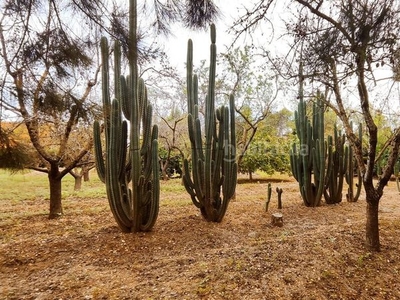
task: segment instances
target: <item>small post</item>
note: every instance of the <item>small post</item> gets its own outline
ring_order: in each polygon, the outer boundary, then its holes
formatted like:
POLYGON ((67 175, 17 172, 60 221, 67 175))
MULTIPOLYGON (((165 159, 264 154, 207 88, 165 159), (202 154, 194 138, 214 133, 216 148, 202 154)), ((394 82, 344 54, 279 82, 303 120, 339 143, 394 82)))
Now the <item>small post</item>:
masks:
POLYGON ((278 209, 281 210, 282 208, 282 197, 281 197, 283 192, 282 188, 278 188, 277 186, 276 190, 278 195, 278 209))
POLYGON ((268 212, 269 205, 271 198, 272 192, 271 183, 268 183, 267 190, 267 199, 265 205, 265 211, 268 212))

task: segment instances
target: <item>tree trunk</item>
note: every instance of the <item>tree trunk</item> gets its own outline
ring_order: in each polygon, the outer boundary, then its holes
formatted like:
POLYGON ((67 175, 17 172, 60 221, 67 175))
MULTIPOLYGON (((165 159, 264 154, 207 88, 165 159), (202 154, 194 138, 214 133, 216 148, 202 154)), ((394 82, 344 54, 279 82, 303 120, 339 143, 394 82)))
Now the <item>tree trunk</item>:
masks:
POLYGON ((84 169, 83 174, 84 182, 89 182, 90 178, 89 176, 90 170, 88 169, 89 170, 84 169))
POLYGON ((79 176, 74 177, 74 191, 78 191, 81 190, 82 184, 82 175, 77 175, 79 176))
POLYGON ((271 215, 271 224, 274 226, 278 227, 282 227, 283 225, 283 214, 281 213, 275 213, 271 215))
POLYGON ((53 219, 62 216, 63 212, 62 205, 62 199, 61 195, 62 187, 62 178, 59 171, 58 165, 53 165, 50 169, 48 175, 49 182, 50 188, 50 208, 49 219, 53 219))
POLYGON ((253 179, 252 173, 253 172, 249 171, 249 180, 252 181, 253 179))
POLYGON ((165 181, 169 180, 168 173, 167 175, 166 169, 163 168, 162 171, 162 177, 164 181, 165 181))
POLYGON ((366 219, 366 246, 369 250, 374 251, 380 251, 379 228, 378 215, 379 203, 379 199, 377 200, 368 200, 367 198, 366 219))

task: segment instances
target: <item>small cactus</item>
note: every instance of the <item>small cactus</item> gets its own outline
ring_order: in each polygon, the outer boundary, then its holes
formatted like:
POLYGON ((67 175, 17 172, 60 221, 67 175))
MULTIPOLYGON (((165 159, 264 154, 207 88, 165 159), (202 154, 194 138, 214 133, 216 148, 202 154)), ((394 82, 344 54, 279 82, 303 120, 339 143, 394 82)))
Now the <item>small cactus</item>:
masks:
POLYGON ((272 192, 272 190, 271 183, 268 183, 267 188, 267 197, 265 205, 265 211, 268 212, 270 200, 271 200, 272 192))
POLYGON ((276 191, 278 195, 278 209, 281 210, 282 208, 282 197, 283 189, 278 187, 277 186, 276 191))

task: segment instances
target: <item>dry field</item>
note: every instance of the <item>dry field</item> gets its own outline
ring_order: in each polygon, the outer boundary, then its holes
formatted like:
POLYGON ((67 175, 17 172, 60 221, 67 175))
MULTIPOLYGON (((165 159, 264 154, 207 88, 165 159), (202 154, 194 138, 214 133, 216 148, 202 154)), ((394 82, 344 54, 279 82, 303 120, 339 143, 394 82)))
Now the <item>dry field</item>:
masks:
MULTIPOLYGON (((231 202, 223 222, 216 224, 204 221, 177 179, 162 183, 161 204, 159 217, 153 232, 134 234, 124 234, 119 231, 109 211, 107 200, 101 192, 89 197, 74 193, 64 198, 65 217, 57 220, 47 220, 48 200, 44 197, 14 200, 3 193, 0 197, 0 299, 245 299, 400 299, 400 197, 394 182, 390 183, 381 202, 380 215, 382 252, 369 254, 364 247, 365 202, 362 197, 357 203, 343 203, 331 206, 324 205, 315 209, 303 207, 296 182, 289 178, 280 178, 271 183, 274 191, 277 186, 282 188, 284 227, 270 226, 270 214, 276 210, 277 194, 273 192, 269 213, 264 210, 267 182, 260 179, 252 183, 243 182, 238 185, 236 200, 231 202)), ((28 180, 26 186, 32 190, 28 180)), ((99 185, 100 192, 105 187, 99 185)))

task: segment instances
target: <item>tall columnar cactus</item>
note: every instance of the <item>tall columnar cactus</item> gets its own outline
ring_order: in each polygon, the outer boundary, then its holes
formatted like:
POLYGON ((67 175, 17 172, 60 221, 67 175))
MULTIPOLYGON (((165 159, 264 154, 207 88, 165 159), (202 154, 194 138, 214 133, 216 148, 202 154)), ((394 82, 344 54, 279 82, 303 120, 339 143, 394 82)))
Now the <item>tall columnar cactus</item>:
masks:
MULTIPOLYGON (((346 195, 346 198, 348 202, 356 202, 358 199, 360 195, 362 186, 362 180, 361 173, 359 168, 356 164, 357 164, 353 154, 353 150, 351 146, 348 146, 348 150, 347 154, 348 158, 348 165, 345 177, 346 178, 346 182, 348 185, 348 191, 346 195), (354 193, 354 171, 356 167, 357 169, 357 183, 355 184, 356 190, 354 193)), ((359 139, 361 143, 362 141, 362 126, 363 125, 359 124, 358 129, 359 139)))
POLYGON ((205 101, 205 113, 204 117, 205 127, 205 142, 202 135, 198 103, 198 80, 197 75, 193 74, 193 44, 191 40, 188 41, 187 64, 187 88, 188 110, 188 129, 191 146, 192 176, 190 174, 188 159, 184 161, 184 174, 183 179, 184 185, 195 206, 199 208, 204 218, 209 221, 220 222, 225 214, 230 199, 234 196, 237 180, 236 146, 234 104, 234 99, 231 94, 229 101, 229 107, 223 106, 215 111, 215 85, 216 63, 216 30, 213 23, 211 29, 210 63, 208 92, 205 101))
POLYGON ((322 99, 322 95, 318 94, 316 100, 313 104, 312 121, 310 121, 306 113, 306 104, 300 91, 300 100, 298 105, 298 109, 295 113, 295 121, 296 131, 299 141, 299 147, 294 143, 290 152, 290 161, 292 172, 299 185, 300 191, 304 204, 309 207, 315 207, 320 205, 321 199, 324 191, 325 175, 325 157, 326 147, 324 139, 324 105, 322 99))
POLYGON ((115 65, 114 74, 114 98, 111 102, 109 80, 109 46, 106 38, 101 38, 102 68, 102 95, 104 119, 105 143, 105 159, 103 159, 103 152, 100 133, 102 128, 97 120, 94 124, 94 134, 96 163, 97 171, 101 180, 106 183, 106 189, 110 207, 116 221, 120 228, 125 232, 134 232, 151 230, 158 216, 159 197, 158 131, 157 126, 151 126, 152 116, 152 107, 148 102, 146 88, 143 80, 138 78, 137 64, 136 29, 137 25, 136 0, 130 0, 130 42, 128 55, 130 75, 126 77, 121 76, 121 51, 119 43, 115 41, 114 52, 115 65), (129 147, 128 144, 128 121, 129 125, 129 147))
POLYGON ((340 132, 335 125, 334 132, 334 137, 328 135, 328 142, 327 169, 326 173, 325 184, 324 197, 327 204, 331 204, 340 203, 342 200, 342 194, 344 179, 347 170, 348 158, 348 147, 344 147, 345 141, 345 135, 340 132))

